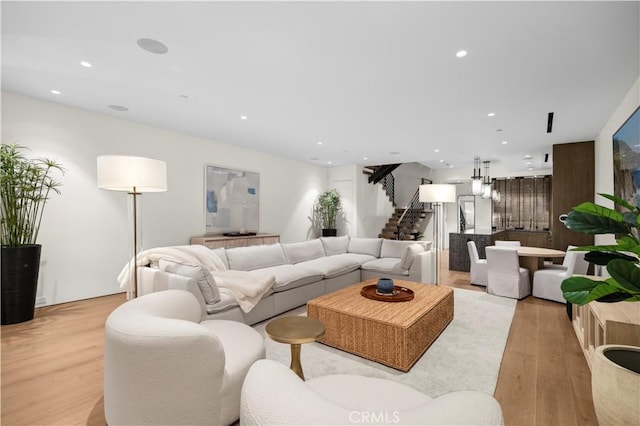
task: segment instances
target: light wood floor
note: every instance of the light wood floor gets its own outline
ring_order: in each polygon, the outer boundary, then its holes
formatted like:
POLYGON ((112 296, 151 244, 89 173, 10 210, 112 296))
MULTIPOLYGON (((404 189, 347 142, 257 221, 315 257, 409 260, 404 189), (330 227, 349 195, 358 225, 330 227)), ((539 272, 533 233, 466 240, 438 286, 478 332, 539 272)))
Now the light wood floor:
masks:
MULTIPOLYGON (((34 321, 1 327, 1 424, 5 426, 22 425, 105 425, 102 395, 103 377, 103 329, 106 318, 113 309, 126 300, 124 294, 103 297, 37 309, 34 321)), ((563 305, 530 297, 518 302, 499 375, 495 396, 501 403, 506 425, 597 425, 591 398, 590 372, 579 346, 563 305)), ((485 289, 470 285, 468 273, 448 271, 446 256, 442 256, 441 282, 446 285, 478 291, 485 289)))

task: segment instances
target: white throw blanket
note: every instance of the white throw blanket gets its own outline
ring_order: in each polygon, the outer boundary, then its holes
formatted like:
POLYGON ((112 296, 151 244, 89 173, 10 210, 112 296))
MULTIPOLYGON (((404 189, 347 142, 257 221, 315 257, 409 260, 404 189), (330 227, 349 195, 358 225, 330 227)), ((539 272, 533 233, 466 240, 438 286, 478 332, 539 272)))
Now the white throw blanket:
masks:
MULTIPOLYGON (((201 265, 210 272, 218 286, 230 290, 236 298, 243 312, 249 312, 272 287, 275 282, 275 277, 271 275, 258 276, 244 271, 227 270, 221 259, 207 247, 200 245, 184 245, 182 246, 160 247, 147 250, 140 253, 137 258, 137 266, 147 266, 153 263, 158 263, 160 259, 180 263, 195 265, 201 265)), ((118 280, 121 289, 130 290, 131 286, 131 275, 129 271, 129 263, 119 273, 118 280)))

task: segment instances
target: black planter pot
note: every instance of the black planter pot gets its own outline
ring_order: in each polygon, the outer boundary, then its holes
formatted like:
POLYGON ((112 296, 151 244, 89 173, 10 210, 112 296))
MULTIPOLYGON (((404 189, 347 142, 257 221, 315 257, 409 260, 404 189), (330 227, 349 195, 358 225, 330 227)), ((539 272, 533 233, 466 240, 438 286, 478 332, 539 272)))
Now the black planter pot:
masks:
POLYGON ((1 247, 1 325, 13 324, 31 320, 34 316, 36 294, 40 262, 41 244, 12 247, 1 247))
POLYGON ((322 229, 322 236, 325 237, 333 237, 337 236, 337 229, 322 229))

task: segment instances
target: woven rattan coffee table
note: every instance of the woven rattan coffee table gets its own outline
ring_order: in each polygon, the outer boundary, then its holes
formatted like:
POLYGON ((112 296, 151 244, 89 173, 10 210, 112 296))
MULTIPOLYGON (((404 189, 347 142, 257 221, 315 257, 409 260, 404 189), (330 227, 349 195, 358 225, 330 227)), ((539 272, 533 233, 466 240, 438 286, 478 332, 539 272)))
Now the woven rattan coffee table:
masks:
POLYGON ((307 305, 307 315, 323 322, 326 328, 324 336, 319 341, 325 344, 403 371, 409 370, 453 319, 454 301, 452 288, 405 281, 395 280, 395 285, 406 287, 414 291, 415 295, 414 299, 406 302, 395 303, 371 300, 360 295, 360 291, 364 285, 376 284, 377 279, 371 279, 310 300, 307 305))

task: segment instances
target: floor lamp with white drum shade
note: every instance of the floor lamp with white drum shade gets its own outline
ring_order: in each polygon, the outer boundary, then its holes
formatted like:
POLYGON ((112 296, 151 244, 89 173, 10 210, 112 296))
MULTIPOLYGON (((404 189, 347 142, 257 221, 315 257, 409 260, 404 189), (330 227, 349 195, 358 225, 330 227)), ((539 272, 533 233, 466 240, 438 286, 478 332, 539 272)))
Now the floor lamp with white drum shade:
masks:
POLYGON ((134 279, 128 283, 133 282, 133 287, 129 289, 128 294, 129 298, 137 298, 138 290, 137 261, 138 243, 137 195, 148 192, 163 192, 167 190, 167 164, 163 161, 143 157, 114 155, 106 155, 97 157, 97 174, 98 188, 108 190, 128 192, 133 198, 133 268, 128 268, 134 279))
POLYGON ((430 202, 434 204, 435 210, 435 235, 434 240, 436 251, 436 285, 439 285, 439 278, 440 260, 439 256, 440 248, 439 240, 440 222, 443 218, 444 215, 442 209, 444 203, 451 203, 456 201, 456 186, 451 184, 427 184, 419 186, 419 202, 430 202))

